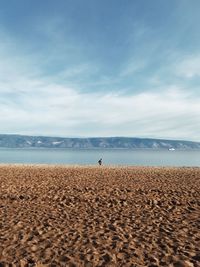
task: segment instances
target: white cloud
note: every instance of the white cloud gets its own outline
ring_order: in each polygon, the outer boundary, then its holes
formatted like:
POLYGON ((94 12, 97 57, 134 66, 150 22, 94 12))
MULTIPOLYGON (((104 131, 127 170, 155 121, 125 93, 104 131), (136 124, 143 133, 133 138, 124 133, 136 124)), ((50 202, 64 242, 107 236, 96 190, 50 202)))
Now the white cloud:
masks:
POLYGON ((182 76, 188 78, 192 78, 196 76, 200 77, 200 55, 193 55, 188 57, 187 57, 179 62, 175 68, 176 69, 176 73, 180 76, 182 76))
POLYGON ((124 68, 120 74, 121 77, 125 77, 131 75, 133 75, 138 72, 142 70, 146 67, 147 63, 144 61, 134 60, 134 59, 129 63, 127 64, 125 68, 124 68))

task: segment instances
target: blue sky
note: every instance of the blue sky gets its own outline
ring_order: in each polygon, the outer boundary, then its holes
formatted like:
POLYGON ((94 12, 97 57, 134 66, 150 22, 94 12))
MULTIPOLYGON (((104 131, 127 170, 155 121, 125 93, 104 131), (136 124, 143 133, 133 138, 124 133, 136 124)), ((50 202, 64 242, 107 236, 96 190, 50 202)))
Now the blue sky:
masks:
POLYGON ((129 136, 192 140, 200 141, 200 33, 199 29, 200 21, 200 0, 170 0, 166 1, 158 0, 151 1, 145 0, 61 0, 57 1, 51 0, 0 0, 0 115, 1 133, 13 133, 33 135, 66 136, 129 136))

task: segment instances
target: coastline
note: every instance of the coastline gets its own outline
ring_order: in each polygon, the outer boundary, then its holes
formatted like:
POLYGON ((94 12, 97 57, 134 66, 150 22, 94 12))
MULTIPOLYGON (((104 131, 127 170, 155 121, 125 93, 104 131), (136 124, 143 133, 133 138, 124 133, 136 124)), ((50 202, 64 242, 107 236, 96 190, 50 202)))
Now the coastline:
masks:
POLYGON ((145 165, 147 166, 141 165, 135 165, 115 164, 103 164, 100 166, 99 167, 97 163, 95 164, 78 164, 54 163, 51 164, 47 163, 1 163, 0 161, 0 168, 3 167, 24 167, 29 168, 27 167, 37 168, 41 167, 52 168, 61 168, 65 169, 76 168, 80 168, 86 169, 84 168, 99 169, 178 169, 200 169, 200 166, 175 166, 177 165, 171 166, 165 165, 159 166, 161 165, 156 166, 152 165, 145 165))

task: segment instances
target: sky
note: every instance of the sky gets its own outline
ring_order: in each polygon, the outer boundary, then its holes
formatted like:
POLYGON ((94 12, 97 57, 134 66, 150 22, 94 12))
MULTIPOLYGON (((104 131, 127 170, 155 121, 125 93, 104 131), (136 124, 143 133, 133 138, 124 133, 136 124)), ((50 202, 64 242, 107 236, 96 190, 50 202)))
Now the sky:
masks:
POLYGON ((0 0, 0 134, 15 134, 72 137, 97 137, 118 136, 174 139, 200 141, 200 15, 200 0, 156 0, 152 1, 144 0, 34 0, 0 0))

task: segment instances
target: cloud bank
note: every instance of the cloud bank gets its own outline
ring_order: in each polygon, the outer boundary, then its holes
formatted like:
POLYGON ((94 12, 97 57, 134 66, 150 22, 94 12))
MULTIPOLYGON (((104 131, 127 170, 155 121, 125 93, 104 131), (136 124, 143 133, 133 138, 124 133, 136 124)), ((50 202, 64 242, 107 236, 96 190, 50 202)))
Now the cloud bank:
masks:
POLYGON ((146 92, 130 95, 126 95, 119 93, 86 93, 80 92, 74 89, 40 80, 29 79, 20 79, 15 81, 15 87, 12 80, 4 87, 0 86, 0 100, 1 112, 0 121, 2 133, 13 133, 58 136, 133 136, 142 137, 169 138, 199 140, 199 135, 200 123, 199 119, 200 113, 200 98, 195 97, 187 91, 174 87, 166 89, 165 88, 159 92, 146 92))

